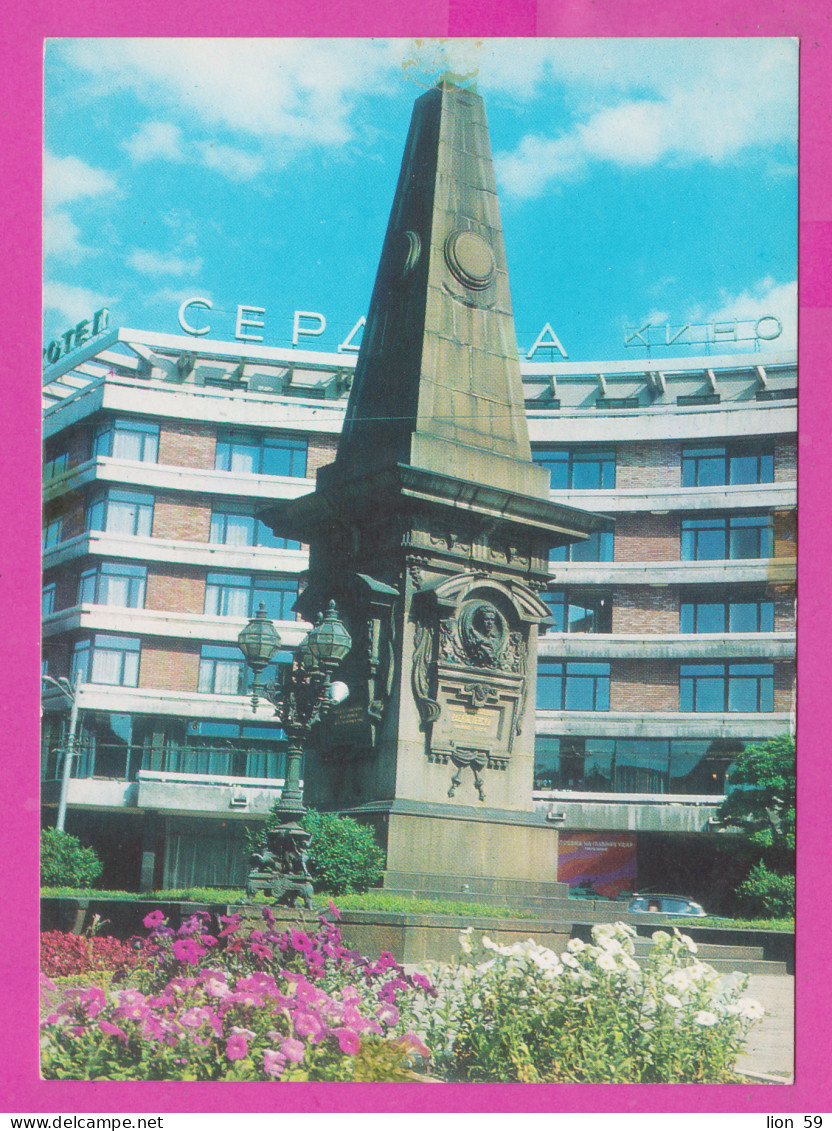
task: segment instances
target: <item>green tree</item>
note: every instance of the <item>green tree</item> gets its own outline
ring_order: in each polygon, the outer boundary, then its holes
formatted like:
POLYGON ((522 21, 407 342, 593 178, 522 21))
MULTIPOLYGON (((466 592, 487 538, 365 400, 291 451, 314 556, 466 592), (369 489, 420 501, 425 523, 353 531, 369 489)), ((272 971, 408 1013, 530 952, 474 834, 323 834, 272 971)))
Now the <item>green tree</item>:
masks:
POLYGON ((44 887, 71 887, 84 888, 93 886, 102 874, 102 864, 94 849, 83 847, 79 839, 63 831, 51 827, 41 830, 40 861, 41 883, 44 887))
POLYGON ((783 864, 793 858, 795 841, 796 755, 794 739, 790 736, 782 736, 762 743, 750 745, 738 756, 728 775, 729 791, 718 815, 725 826, 736 828, 772 862, 783 864))

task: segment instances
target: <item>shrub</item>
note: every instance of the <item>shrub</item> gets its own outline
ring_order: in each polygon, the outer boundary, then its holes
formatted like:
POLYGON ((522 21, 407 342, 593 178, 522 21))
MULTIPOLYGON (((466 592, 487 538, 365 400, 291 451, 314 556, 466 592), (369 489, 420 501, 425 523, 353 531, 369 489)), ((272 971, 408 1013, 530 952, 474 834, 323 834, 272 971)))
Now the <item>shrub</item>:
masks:
POLYGON ((751 915, 759 914, 767 918, 779 918, 795 915, 795 876, 791 874, 781 875, 769 869, 761 862, 753 867, 746 878, 736 889, 744 910, 751 915))
POLYGON ((695 957, 696 945, 679 931, 654 933, 652 954, 641 967, 634 959, 633 928, 620 923, 595 926, 592 945, 573 938, 561 956, 531 940, 502 947, 483 937, 481 952, 472 946, 469 929, 461 933, 462 961, 428 967, 437 996, 412 1003, 417 1015, 414 1028, 432 1048, 437 1070, 453 1080, 477 1081, 628 1083, 677 1082, 719 1083, 735 1080, 734 1065, 751 1025, 764 1014, 758 1002, 741 999, 748 979, 738 975, 726 979, 695 957))
MULTIPOLYGON (((299 822, 312 836, 309 852, 309 864, 316 889, 335 895, 365 891, 380 881, 383 872, 384 855, 376 843, 371 828, 360 824, 352 818, 319 812, 309 809, 299 822)), ((265 825, 265 831, 278 827, 285 819, 274 806, 265 825)), ((256 834, 249 833, 249 842, 253 851, 258 851, 263 835, 262 831, 256 834)))
POLYGON ((416 1079, 411 1064, 429 1054, 420 1039, 406 1028, 407 999, 433 992, 426 979, 408 975, 390 954, 382 954, 376 963, 343 946, 338 925, 320 915, 317 929, 276 932, 271 908, 264 907, 264 930, 242 931, 242 915, 221 916, 216 934, 209 934, 210 916, 197 912, 173 932, 160 910, 147 915, 144 922, 150 933, 140 951, 143 962, 131 975, 131 986, 106 993, 100 985, 68 990, 61 999, 57 986, 41 977, 47 1014, 42 1023, 42 1075, 54 1079, 118 1079, 374 1081, 416 1079))
POLYGON ((40 961, 42 970, 48 977, 65 977, 96 971, 111 971, 136 963, 136 954, 130 944, 109 936, 95 936, 91 937, 54 931, 40 933, 40 961))
POLYGON ((92 886, 101 876, 103 869, 101 861, 93 848, 84 848, 76 837, 54 828, 47 828, 41 831, 40 855, 41 885, 46 886, 83 888, 92 886))

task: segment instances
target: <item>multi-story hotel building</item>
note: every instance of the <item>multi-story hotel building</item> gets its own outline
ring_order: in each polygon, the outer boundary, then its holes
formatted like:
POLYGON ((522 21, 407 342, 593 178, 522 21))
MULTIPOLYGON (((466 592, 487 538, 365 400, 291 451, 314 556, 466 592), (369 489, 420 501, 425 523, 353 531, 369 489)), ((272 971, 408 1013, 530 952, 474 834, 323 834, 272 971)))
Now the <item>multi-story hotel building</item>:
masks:
MULTIPOLYGON (((239 883, 245 876, 244 826, 260 820, 280 794, 284 766, 282 737, 269 704, 250 705, 237 635, 263 601, 289 655, 308 629, 292 611, 307 548, 276 538, 257 516, 263 502, 310 492, 318 468, 333 460, 356 356, 105 328, 63 357, 55 348, 45 371, 44 669, 50 677, 77 680, 78 746, 67 796, 67 828, 98 848, 106 862, 105 884, 125 888, 239 883)), ((614 886, 682 884, 705 900, 718 884, 716 814, 732 759, 744 745, 792 730, 795 644, 796 362, 793 354, 629 359, 610 363, 522 361, 532 456, 550 470, 553 499, 614 517, 615 529, 552 553, 548 594, 553 619, 539 643, 535 804, 561 844, 562 879, 603 885, 592 865, 611 847, 618 853, 614 886)), ((54 821, 69 720, 67 700, 47 682, 44 692, 42 759, 44 821, 54 821)))

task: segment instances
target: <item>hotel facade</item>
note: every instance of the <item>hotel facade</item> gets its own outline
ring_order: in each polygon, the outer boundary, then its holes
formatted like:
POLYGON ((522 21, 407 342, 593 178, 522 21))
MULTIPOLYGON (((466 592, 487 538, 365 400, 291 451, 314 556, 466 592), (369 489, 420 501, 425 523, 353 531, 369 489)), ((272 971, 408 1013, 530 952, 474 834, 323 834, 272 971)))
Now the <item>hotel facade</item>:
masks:
MULTIPOLYGON (((77 745, 66 797, 66 828, 97 848, 105 861, 104 886, 129 889, 241 884, 246 874, 245 828, 261 821, 281 793, 286 747, 270 704, 251 705, 237 635, 263 601, 283 641, 277 662, 287 662, 309 628, 293 611, 308 560, 307 547, 276 537, 257 515, 269 503, 311 492, 318 469, 334 460, 356 356, 106 327, 105 314, 87 339, 48 352, 44 374, 43 668, 48 678, 72 680, 78 710, 77 745)), ((724 879, 716 817, 728 768, 743 746, 793 731, 795 681, 796 470, 797 372, 794 354, 759 353, 592 362, 521 361, 532 458, 550 470, 552 500, 612 517, 615 529, 552 552, 546 600, 552 617, 539 639, 534 802, 559 841, 558 879, 611 894, 637 886, 675 890, 718 904, 724 879)), ((70 720, 67 696, 45 681, 41 759, 44 824, 54 823, 70 720)))

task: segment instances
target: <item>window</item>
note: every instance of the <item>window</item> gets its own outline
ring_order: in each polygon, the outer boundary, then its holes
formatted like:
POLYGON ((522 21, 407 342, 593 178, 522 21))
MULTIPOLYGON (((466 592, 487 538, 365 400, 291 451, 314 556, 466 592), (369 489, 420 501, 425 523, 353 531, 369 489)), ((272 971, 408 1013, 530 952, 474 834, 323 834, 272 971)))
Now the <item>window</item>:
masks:
POLYGON ((146 566, 128 563, 112 562, 102 562, 99 566, 83 571, 80 578, 78 600, 81 603, 116 606, 126 608, 144 608, 147 571, 146 566))
POLYGON ((715 739, 587 738, 538 735, 535 742, 534 788, 594 793, 626 793, 700 795, 724 795, 726 772, 745 743, 735 740, 715 739))
POLYGON ((532 449, 532 457, 535 463, 547 468, 550 473, 550 485, 552 489, 573 489, 577 490, 611 488, 615 487, 615 450, 610 450, 557 448, 541 446, 532 449))
POLYGON ((306 437, 281 436, 261 436, 251 433, 235 432, 220 433, 217 439, 215 469, 242 473, 302 477, 306 476, 307 442, 306 437))
POLYGON ((56 583, 51 583, 43 586, 42 593, 41 616, 44 617, 48 616, 54 612, 56 591, 56 583))
POLYGON ((296 579, 242 574, 209 573, 206 582, 205 613, 209 615, 249 618, 255 615, 261 602, 265 604, 267 615, 272 620, 292 620, 292 608, 297 597, 298 587, 296 579))
POLYGON ((565 633, 611 633, 611 618, 612 600, 607 594, 585 593, 562 590, 552 590, 542 595, 545 602, 549 607, 553 621, 552 625, 543 627, 543 632, 565 633))
POLYGON ((254 511, 238 507, 231 509, 215 507, 212 513, 209 540, 213 543, 236 546, 251 546, 288 549, 300 549, 300 542, 276 536, 269 527, 255 515, 254 511))
POLYGON ((204 645, 201 650, 197 691, 202 693, 234 695, 241 695, 245 693, 245 662, 239 648, 204 645))
POLYGON ((681 519, 681 560, 704 560, 766 558, 773 554, 773 530, 771 518, 767 513, 746 515, 716 516, 681 519))
POLYGON ((586 539, 563 546, 555 547, 550 550, 549 561, 569 561, 573 562, 612 561, 614 554, 614 536, 612 531, 595 532, 586 539))
POLYGON ((566 664, 540 659, 538 667, 537 707, 542 710, 569 710, 574 711, 609 710, 610 688, 610 663, 572 662, 566 664))
POLYGON ((725 595, 717 593, 711 595, 701 592, 681 602, 680 611, 680 631, 684 634, 737 632, 745 633, 774 631, 774 602, 761 596, 736 594, 725 595))
POLYGON ((692 712, 773 712, 773 664, 731 663, 726 664, 681 664, 680 669, 680 710, 692 712))
POLYGON ((59 455, 45 461, 43 474, 44 480, 48 480, 61 474, 67 470, 68 466, 68 453, 64 452, 59 455))
POLYGON ((44 550, 56 545, 61 541, 62 531, 62 516, 58 516, 47 520, 44 525, 42 533, 42 547, 44 550))
POLYGON ((152 528, 154 498, 152 494, 144 492, 135 492, 112 488, 92 502, 88 509, 87 526, 89 530, 105 531, 114 534, 150 536, 152 528))
POLYGON ((101 424, 96 431, 93 448, 93 457, 104 456, 127 460, 156 463, 158 456, 159 432, 159 424, 136 420, 118 419, 101 424))
POLYGON ((93 638, 76 642, 72 664, 72 676, 82 682, 138 687, 140 641, 134 638, 96 634, 93 638))
POLYGON ((723 445, 698 445, 685 448, 682 454, 682 487, 768 483, 773 481, 773 448, 770 442, 752 445, 743 443, 723 445))
MULTIPOLYGON (((249 673, 239 647, 204 645, 201 650, 198 683, 198 691, 209 694, 246 695, 249 673)), ((264 670, 263 677, 266 681, 275 678, 274 664, 286 665, 292 663, 292 653, 282 650, 275 655, 271 664, 264 670)), ((200 723, 200 733, 205 733, 206 723, 200 723)))

